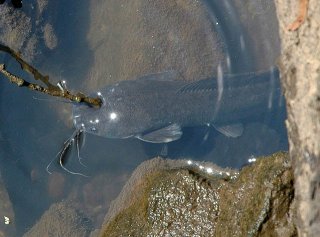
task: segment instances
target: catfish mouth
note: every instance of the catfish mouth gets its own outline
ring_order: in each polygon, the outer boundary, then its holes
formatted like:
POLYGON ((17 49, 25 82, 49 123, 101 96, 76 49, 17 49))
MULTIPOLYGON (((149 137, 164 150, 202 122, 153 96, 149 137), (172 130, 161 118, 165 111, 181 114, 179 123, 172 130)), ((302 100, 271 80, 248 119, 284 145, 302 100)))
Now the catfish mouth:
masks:
POLYGON ((101 122, 97 119, 95 120, 90 120, 87 122, 83 122, 81 118, 82 118, 81 115, 75 115, 73 119, 73 123, 75 128, 80 131, 83 132, 89 132, 95 134, 99 133, 98 132, 98 130, 96 126, 94 126, 99 124, 97 123, 101 122))
POLYGON ((92 131, 94 132, 96 128, 95 124, 96 125, 100 122, 99 119, 99 115, 98 115, 96 114, 99 109, 100 111, 100 109, 105 106, 105 101, 103 97, 100 97, 102 102, 100 107, 91 107, 86 104, 77 104, 73 106, 73 124, 75 128, 85 130, 92 131), (98 116, 94 117, 95 114, 98 116))
POLYGON ((84 130, 85 125, 81 120, 81 115, 74 115, 73 118, 73 124, 76 129, 80 129, 83 128, 84 130))

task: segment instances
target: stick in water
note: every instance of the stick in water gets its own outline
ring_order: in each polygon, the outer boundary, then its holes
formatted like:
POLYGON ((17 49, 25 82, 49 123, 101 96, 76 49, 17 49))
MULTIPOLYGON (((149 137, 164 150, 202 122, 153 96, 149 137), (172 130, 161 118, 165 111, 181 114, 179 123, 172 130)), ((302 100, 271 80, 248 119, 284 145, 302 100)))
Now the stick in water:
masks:
POLYGON ((18 62, 23 70, 33 75, 35 80, 39 80, 47 86, 45 87, 35 83, 31 83, 13 74, 6 70, 5 64, 0 64, 0 72, 8 78, 10 82, 15 84, 20 87, 26 87, 31 90, 37 91, 53 96, 64 98, 74 102, 81 103, 85 103, 91 106, 95 106, 100 107, 102 102, 100 98, 93 98, 85 96, 84 94, 80 92, 75 94, 72 93, 68 90, 58 85, 51 84, 49 80, 49 76, 45 76, 36 69, 26 62, 21 58, 19 53, 16 52, 10 48, 4 45, 0 44, 0 50, 9 54, 18 62))

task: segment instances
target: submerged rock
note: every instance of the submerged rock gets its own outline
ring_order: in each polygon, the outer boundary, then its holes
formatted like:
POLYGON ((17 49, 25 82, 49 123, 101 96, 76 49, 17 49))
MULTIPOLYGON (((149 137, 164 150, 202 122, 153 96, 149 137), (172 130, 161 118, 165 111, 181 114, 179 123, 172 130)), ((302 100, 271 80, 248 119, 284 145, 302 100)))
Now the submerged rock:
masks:
POLYGON ((49 0, 38 0, 36 5, 31 1, 24 4, 22 9, 15 9, 8 3, 4 3, 0 8, 0 12, 1 16, 0 21, 0 42, 21 53, 23 58, 28 62, 32 62, 36 57, 40 58, 41 54, 47 49, 53 50, 57 45, 57 38, 49 19, 45 19, 45 10, 49 0))
POLYGON ((187 166, 185 161, 176 161, 157 158, 145 162, 138 167, 110 209, 105 219, 105 223, 100 232, 100 236, 166 236, 170 234, 170 236, 293 236, 297 233, 291 220, 293 211, 291 207, 294 195, 293 188, 293 176, 287 153, 278 153, 266 158, 258 159, 253 165, 243 168, 239 174, 232 170, 224 170, 202 164, 187 166))
POLYGON ((215 22, 211 21, 208 10, 203 2, 190 0, 182 1, 165 0, 161 1, 135 0, 131 1, 115 0, 107 1, 93 0, 90 6, 90 25, 88 35, 89 48, 94 52, 94 58, 85 88, 95 91, 100 88, 118 81, 132 79, 142 75, 169 70, 178 70, 186 80, 194 80, 211 76, 216 70, 219 65, 225 66, 226 62, 222 42, 214 28, 215 22))
POLYGON ((83 237, 88 236, 92 228, 92 224, 90 219, 85 216, 75 208, 70 203, 66 202, 62 202, 57 204, 53 204, 43 215, 37 224, 23 236, 25 237, 34 236, 60 236, 79 237, 83 237))
POLYGON ((10 47, 14 49, 22 52, 23 57, 30 61, 32 60, 35 54, 35 49, 38 42, 36 38, 32 33, 32 18, 20 10, 15 10, 6 3, 3 5, 1 5, 0 12, 1 16, 0 21, 0 42, 5 44, 10 47))
MULTIPOLYGON (((15 236, 16 231, 15 224, 14 219, 15 221, 15 217, 11 201, 10 200, 9 196, 4 183, 2 179, 1 172, 0 174, 0 224, 0 237, 11 236, 15 236)), ((0 134, 0 143, 1 141, 1 132, 0 134)))

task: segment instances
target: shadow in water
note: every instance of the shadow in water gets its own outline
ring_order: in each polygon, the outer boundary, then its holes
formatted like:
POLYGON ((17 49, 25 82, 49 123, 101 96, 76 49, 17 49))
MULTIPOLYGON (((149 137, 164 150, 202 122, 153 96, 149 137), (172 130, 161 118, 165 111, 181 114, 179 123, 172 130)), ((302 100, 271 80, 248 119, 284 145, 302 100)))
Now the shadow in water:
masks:
MULTIPOLYGON (((44 169, 61 144, 60 140, 66 132, 64 121, 57 121, 55 110, 50 109, 44 101, 37 101, 32 98, 33 93, 13 86, 5 80, 0 79, 0 93, 1 99, 0 112, 1 116, 0 130, 4 140, 0 142, 0 171, 10 197, 15 213, 14 221, 19 237, 23 235, 48 207, 52 201, 48 193, 48 175, 44 169), (52 130, 54 123, 61 128, 52 130), (39 177, 34 180, 35 173, 39 177)), ((34 66, 44 72, 51 72, 57 69, 63 71, 63 78, 81 78, 91 66, 92 56, 88 49, 86 38, 89 21, 89 1, 83 0, 76 3, 68 1, 58 2, 50 1, 48 7, 47 14, 43 17, 53 25, 58 41, 58 46, 53 50, 41 48, 42 53, 34 63, 34 66)), ((14 73, 21 74, 21 68, 6 56, 4 58, 8 65, 8 69, 14 73)), ((30 13, 32 21, 36 13, 31 3, 24 3, 21 10, 30 13)), ((58 80, 51 77, 53 82, 58 80)), ((44 36, 38 35, 39 39, 44 36)))

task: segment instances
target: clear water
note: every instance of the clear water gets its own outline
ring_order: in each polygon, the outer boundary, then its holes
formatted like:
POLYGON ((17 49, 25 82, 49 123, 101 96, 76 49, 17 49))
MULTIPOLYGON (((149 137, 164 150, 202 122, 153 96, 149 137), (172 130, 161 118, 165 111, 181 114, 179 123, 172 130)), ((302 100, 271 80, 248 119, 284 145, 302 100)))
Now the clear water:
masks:
MULTIPOLYGON (((43 72, 49 74, 53 81, 66 80, 70 89, 89 93, 101 87, 119 80, 168 69, 181 69, 184 76, 191 80, 215 74, 219 63, 226 73, 238 73, 267 70, 275 64, 280 48, 274 7, 271 1, 250 1, 242 4, 237 1, 219 1, 207 0, 203 2, 206 11, 193 11, 191 7, 188 20, 198 22, 207 18, 203 32, 198 32, 199 36, 206 38, 207 45, 199 45, 212 50, 194 57, 207 58, 211 62, 200 68, 202 61, 193 59, 183 44, 175 54, 171 51, 184 43, 179 41, 179 34, 172 36, 176 44, 169 49, 156 40, 157 31, 161 32, 159 39, 165 34, 174 34, 174 25, 169 26, 157 21, 162 19, 157 6, 144 7, 148 1, 133 1, 129 4, 125 1, 109 1, 105 3, 83 0, 76 4, 67 2, 50 4, 42 19, 51 23, 58 39, 58 45, 53 51, 40 47, 41 54, 36 55, 32 64, 43 72), (126 57, 133 59, 139 50, 143 50, 145 59, 129 63, 126 57), (139 23, 149 22, 154 33, 144 24, 135 24, 134 19, 139 23), (168 59, 165 55, 175 55, 177 59, 168 59), (220 50, 213 59, 211 51, 220 50), (199 19, 197 14, 204 12, 205 16, 199 19), (150 51, 153 47, 160 50, 155 53, 150 51), (215 41, 207 36, 211 34, 215 35, 215 41), (129 43, 136 44, 133 50, 129 43), (196 66, 190 66, 194 61, 196 66)), ((15 87, 1 78, 0 83, 0 130, 2 139, 0 141, 0 169, 14 209, 15 217, 13 221, 20 235, 27 231, 51 204, 72 197, 81 204, 84 212, 93 220, 95 227, 99 227, 111 201, 115 198, 132 172, 141 162, 161 154, 164 145, 145 143, 136 139, 117 140, 88 135, 81 152, 86 167, 80 166, 77 162, 75 149, 71 152, 68 167, 73 170, 80 171, 91 177, 85 178, 68 174, 55 165, 50 168, 53 174, 49 175, 46 171, 47 165, 56 155, 65 140, 73 133, 71 105, 60 102, 37 100, 48 97, 15 87)), ((285 106, 279 106, 268 111, 264 114, 244 121, 244 134, 236 139, 228 138, 214 130, 210 131, 208 138, 204 143, 203 138, 207 131, 201 128, 189 128, 184 130, 184 135, 181 140, 168 144, 168 157, 210 161, 222 166, 239 168, 246 164, 252 156, 267 155, 279 150, 287 150, 287 138, 284 124, 285 116, 285 106)), ((22 72, 17 64, 8 57, 0 55, 10 70, 31 81, 29 76, 22 72)), ((36 2, 30 1, 19 11, 24 11, 28 16, 35 17, 36 2)), ((167 4, 174 1, 163 1, 167 4)))

